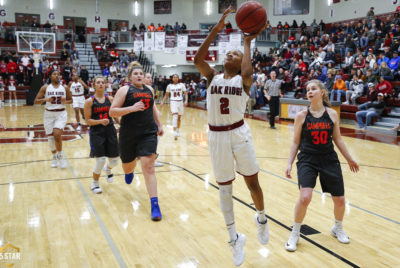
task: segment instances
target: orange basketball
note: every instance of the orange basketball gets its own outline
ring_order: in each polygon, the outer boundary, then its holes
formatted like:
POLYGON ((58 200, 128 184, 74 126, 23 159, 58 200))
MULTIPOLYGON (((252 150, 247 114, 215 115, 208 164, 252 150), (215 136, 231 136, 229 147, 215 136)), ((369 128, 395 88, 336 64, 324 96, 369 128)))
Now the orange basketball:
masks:
POLYGON ((237 11, 235 18, 237 26, 245 33, 253 34, 259 32, 261 28, 264 28, 266 24, 267 18, 266 10, 264 8, 259 2, 253 1, 248 1, 241 4, 237 11))

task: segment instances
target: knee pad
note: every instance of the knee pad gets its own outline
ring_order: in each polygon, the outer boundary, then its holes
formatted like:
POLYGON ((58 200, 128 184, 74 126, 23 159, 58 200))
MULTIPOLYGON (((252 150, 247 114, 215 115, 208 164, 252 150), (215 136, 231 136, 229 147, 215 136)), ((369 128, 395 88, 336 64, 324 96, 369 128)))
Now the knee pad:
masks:
POLYGON ((48 143, 51 151, 56 151, 55 140, 54 141, 54 136, 48 136, 48 143))
POLYGON ((101 174, 101 171, 104 166, 106 162, 106 157, 98 157, 97 159, 96 157, 96 162, 93 172, 96 174, 101 174))
POLYGON ((176 114, 174 114, 173 117, 173 127, 176 128, 177 126, 178 119, 178 115, 176 114))
POLYGON ((119 157, 116 157, 112 158, 108 158, 108 167, 111 169, 115 167, 116 165, 117 167, 119 157))

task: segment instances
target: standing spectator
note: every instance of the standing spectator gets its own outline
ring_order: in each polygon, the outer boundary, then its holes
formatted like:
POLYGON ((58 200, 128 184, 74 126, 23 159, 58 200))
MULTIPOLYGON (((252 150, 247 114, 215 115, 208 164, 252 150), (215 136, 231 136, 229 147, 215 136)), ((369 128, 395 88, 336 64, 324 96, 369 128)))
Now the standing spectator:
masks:
POLYGON ((39 29, 40 28, 40 24, 36 18, 34 18, 31 24, 31 28, 34 28, 39 29))
POLYGON ((225 32, 228 34, 230 34, 232 30, 232 25, 229 20, 226 24, 225 28, 225 32))
POLYGON ((72 35, 70 31, 66 31, 65 35, 64 36, 64 40, 70 42, 72 42, 72 35))
POLYGON ((133 24, 131 30, 133 34, 138 30, 135 24, 133 24))
POLYGON ((342 80, 342 76, 341 75, 337 75, 336 78, 336 82, 334 83, 332 91, 330 97, 330 99, 331 103, 334 99, 334 95, 336 94, 337 96, 336 101, 340 102, 341 100, 341 95, 346 93, 344 92, 347 91, 346 85, 344 80, 342 80))
POLYGON ((2 59, 0 63, 0 74, 3 78, 5 81, 7 78, 7 74, 8 70, 7 68, 7 64, 6 64, 4 59, 2 59))
POLYGON ((378 93, 378 98, 377 100, 367 104, 366 106, 362 106, 367 110, 361 110, 356 113, 357 122, 359 127, 362 129, 364 129, 371 124, 372 119, 376 117, 380 117, 384 110, 385 106, 385 104, 383 100, 383 95, 382 93, 378 93), (364 123, 364 117, 366 121, 365 125, 364 123))
POLYGON ((12 58, 11 59, 10 57, 9 62, 7 65, 8 74, 8 78, 10 78, 10 76, 16 77, 16 71, 18 67, 16 63, 14 62, 12 58))
POLYGON ((48 20, 47 20, 45 24, 44 23, 43 27, 46 32, 50 32, 52 26, 48 20))
POLYGON ((22 62, 21 60, 18 64, 18 67, 16 72, 16 76, 17 84, 21 86, 22 85, 24 84, 24 77, 25 71, 25 67, 22 63, 22 62))
POLYGON ((249 98, 247 104, 247 110, 250 115, 254 114, 253 113, 253 110, 256 103, 257 94, 258 90, 257 81, 254 81, 250 88, 249 94, 249 98))
POLYGON ((63 51, 61 53, 60 60, 64 61, 68 59, 67 58, 69 57, 69 54, 66 48, 63 48, 63 51))
POLYGON ((145 27, 144 23, 140 23, 139 27, 139 31, 141 32, 145 32, 146 31, 146 27, 145 27))
POLYGON ((182 23, 181 28, 181 33, 186 33, 187 27, 185 23, 182 23))
POLYGON ((87 70, 85 65, 82 65, 81 68, 79 76, 86 85, 89 79, 89 74, 88 70, 87 70))
POLYGON ((156 29, 157 32, 163 32, 164 30, 164 26, 162 26, 159 22, 158 25, 156 29))
POLYGON ((147 27, 147 31, 150 32, 154 32, 156 30, 156 26, 155 28, 154 23, 152 23, 147 27))
POLYGON ((281 81, 276 79, 276 72, 272 70, 270 74, 271 78, 265 84, 264 89, 264 93, 266 97, 269 102, 270 112, 270 127, 271 129, 275 129, 275 117, 280 114, 279 113, 279 98, 282 97, 281 88, 281 81))
POLYGON ((70 80, 72 69, 72 68, 69 63, 70 62, 66 61, 63 67, 63 71, 62 74, 64 81, 65 79, 66 84, 68 84, 70 80))
POLYGON ((375 17, 374 11, 374 7, 371 7, 369 11, 367 12, 366 16, 368 24, 368 26, 371 26, 372 19, 373 21, 375 17))
MULTIPOLYGON (((28 18, 26 18, 21 22, 21 26, 24 28, 27 28, 31 26, 31 24, 28 20, 28 18)), ((28 30, 26 29, 21 29, 24 30, 28 30)))
POLYGON ((181 27, 178 23, 177 21, 174 27, 174 31, 177 33, 180 33, 181 29, 181 27))
POLYGON ((322 18, 319 25, 320 29, 320 30, 322 34, 324 33, 326 29, 326 25, 323 21, 322 18))

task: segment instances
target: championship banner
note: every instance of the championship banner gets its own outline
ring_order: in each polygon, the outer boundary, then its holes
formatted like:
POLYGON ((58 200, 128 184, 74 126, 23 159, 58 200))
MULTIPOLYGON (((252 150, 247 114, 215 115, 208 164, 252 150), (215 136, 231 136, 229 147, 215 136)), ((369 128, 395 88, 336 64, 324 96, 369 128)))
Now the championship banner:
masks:
MULTIPOLYGON (((193 35, 189 35, 188 42, 188 47, 197 47, 201 46, 202 42, 203 44, 204 42, 207 37, 207 35, 205 34, 191 34, 193 35)), ((210 46, 216 46, 217 44, 216 39, 215 39, 211 42, 210 46)))
POLYGON ((155 32, 155 51, 164 51, 165 49, 165 32, 155 32))
POLYGON ((136 52, 143 51, 144 46, 144 42, 141 40, 135 40, 134 43, 134 51, 136 52))
MULTIPOLYGON (((210 62, 216 62, 218 59, 218 51, 216 50, 211 50, 210 52, 209 50, 205 58, 205 61, 210 62)), ((193 62, 194 60, 194 58, 197 52, 196 50, 192 50, 190 51, 186 51, 186 61, 189 62, 193 62)))
POLYGON ((226 54, 229 50, 229 39, 230 41, 229 35, 225 34, 219 34, 218 39, 218 50, 219 54, 226 54))
POLYGON ((165 38, 165 50, 164 48, 165 53, 169 53, 171 54, 175 53, 175 43, 176 43, 175 39, 175 35, 166 35, 165 38))
POLYGON ((144 34, 144 51, 154 51, 154 32, 148 32, 144 34))
POLYGON ((178 35, 177 39, 178 41, 178 54, 186 54, 186 52, 188 41, 188 36, 186 35, 178 35))
POLYGON ((233 34, 233 32, 230 36, 229 45, 229 50, 235 50, 240 49, 241 45, 241 34, 233 34))

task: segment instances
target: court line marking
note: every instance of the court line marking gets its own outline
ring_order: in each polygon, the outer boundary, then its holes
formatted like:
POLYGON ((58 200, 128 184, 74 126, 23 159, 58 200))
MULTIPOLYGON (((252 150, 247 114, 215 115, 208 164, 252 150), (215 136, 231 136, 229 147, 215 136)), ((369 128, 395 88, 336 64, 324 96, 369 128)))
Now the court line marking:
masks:
MULTIPOLYGON (((11 184, 15 185, 16 184, 25 184, 32 183, 51 182, 64 181, 68 180, 72 180, 77 179, 74 177, 72 178, 53 179, 38 180, 26 181, 10 182, 4 183, 0 183, 0 186, 7 186, 11 184)), ((158 173, 162 173, 177 172, 184 171, 180 169, 181 170, 173 170, 159 171, 155 171, 158 173)), ((78 177, 78 179, 89 179, 94 177, 92 176, 81 176, 83 177, 78 177)), ((114 174, 114 177, 124 176, 126 174, 114 174)), ((142 172, 135 172, 135 174, 142 174, 142 172)))
POLYGON ((80 188, 81 192, 90 208, 103 234, 106 239, 108 244, 112 251, 114 256, 116 259, 118 263, 121 268, 126 268, 127 266, 119 251, 114 242, 111 236, 100 217, 95 208, 83 186, 71 164, 68 158, 65 155, 65 160, 67 161, 68 167, 71 172, 75 178, 79 188, 80 188))
MULTIPOLYGON (((378 214, 374 212, 363 208, 353 204, 349 202, 348 205, 352 207, 356 208, 367 213, 381 218, 396 224, 400 226, 400 222, 382 215, 378 214)), ((293 184, 297 185, 299 184, 294 181, 275 174, 271 172, 260 168, 260 172, 261 171, 275 177, 285 181, 289 182, 293 184)), ((323 195, 323 192, 313 189, 313 192, 323 195)), ((330 198, 332 197, 330 195, 326 195, 330 198)))
MULTIPOLYGON (((299 235, 305 240, 316 246, 322 250, 352 267, 361 267, 354 263, 320 244, 302 234, 299 235)), ((193 172, 185 168, 175 164, 168 162, 159 162, 170 165, 181 169, 195 177, 204 182, 206 182, 206 180, 197 175, 193 172)), ((267 218, 275 223, 288 230, 290 231, 293 229, 278 220, 266 214, 267 218)), ((232 198, 240 203, 253 210, 253 211, 257 211, 255 207, 253 207, 237 197, 233 195, 232 194, 232 198)), ((208 184, 212 187, 218 190, 219 190, 219 187, 215 185, 208 181, 208 184)))

